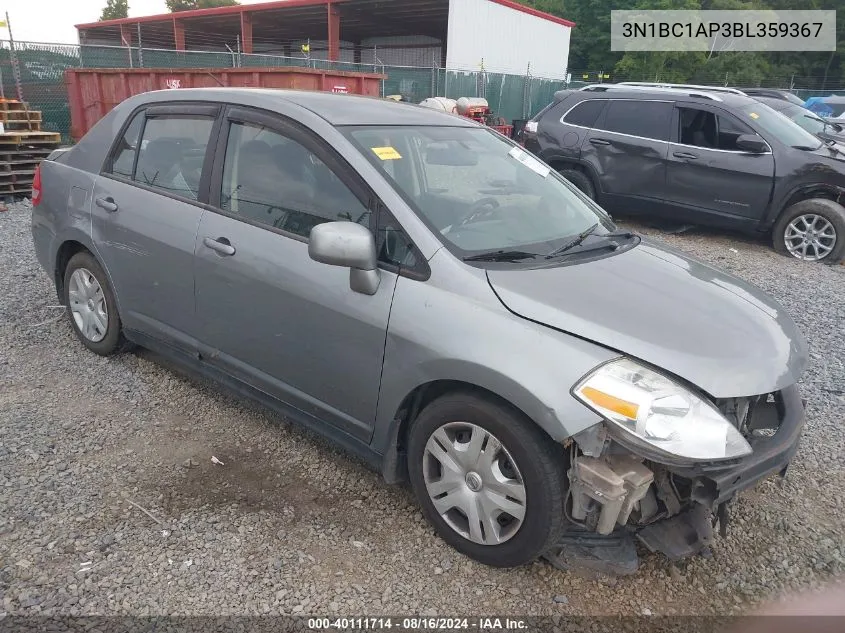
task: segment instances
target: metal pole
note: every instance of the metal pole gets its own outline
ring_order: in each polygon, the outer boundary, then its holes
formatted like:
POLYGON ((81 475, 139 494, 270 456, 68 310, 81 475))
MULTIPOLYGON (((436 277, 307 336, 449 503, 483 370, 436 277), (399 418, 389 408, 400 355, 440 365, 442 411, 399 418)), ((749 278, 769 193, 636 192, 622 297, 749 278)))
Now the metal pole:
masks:
MULTIPOLYGON (((5 99, 5 92, 3 76, 2 71, 2 63, 0 63, 0 98, 5 99)), ((2 48, 1 46, 0 49, 2 48)))
POLYGON ((139 67, 144 68, 143 57, 143 51, 141 35, 141 26, 140 21, 137 25, 138 49, 139 67))
POLYGON ((124 45, 126 45, 128 53, 129 63, 130 68, 134 68, 133 62, 131 45, 131 41, 126 41, 128 40, 124 39, 122 34, 122 41, 124 45))
POLYGON ((7 28, 8 28, 10 43, 10 57, 12 65, 13 75, 15 79, 17 96, 19 101, 23 102, 24 101, 21 81, 20 70, 14 46, 14 42, 12 32, 8 11, 5 14, 7 28))
MULTIPOLYGON (((241 66, 241 45, 240 34, 238 34, 237 37, 237 66, 241 66)), ((235 64, 233 63, 233 66, 235 66, 235 64)), ((233 61, 234 62, 234 58, 233 57, 233 61)))

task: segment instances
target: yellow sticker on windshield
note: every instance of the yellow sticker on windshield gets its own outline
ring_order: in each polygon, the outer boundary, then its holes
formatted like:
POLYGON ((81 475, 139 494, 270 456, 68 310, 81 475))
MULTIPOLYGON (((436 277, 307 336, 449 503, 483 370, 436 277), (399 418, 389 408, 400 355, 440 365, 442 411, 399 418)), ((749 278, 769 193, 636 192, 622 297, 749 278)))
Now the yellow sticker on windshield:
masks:
POLYGON ((395 148, 388 146, 384 147, 371 147, 372 151, 383 161, 401 159, 402 157, 395 148))
POLYGON ((758 113, 752 112, 748 115, 753 119, 758 119, 759 117, 758 113))

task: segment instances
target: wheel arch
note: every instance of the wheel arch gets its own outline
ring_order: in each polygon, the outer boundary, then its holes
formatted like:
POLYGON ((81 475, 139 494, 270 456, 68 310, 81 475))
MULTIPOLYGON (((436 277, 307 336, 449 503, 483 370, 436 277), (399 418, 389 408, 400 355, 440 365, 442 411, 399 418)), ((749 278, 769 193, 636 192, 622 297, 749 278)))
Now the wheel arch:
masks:
POLYGON ((842 204, 845 200, 845 188, 826 183, 812 183, 798 186, 789 192, 784 198, 776 213, 771 216, 768 221, 768 228, 773 228, 784 212, 796 203, 812 199, 827 199, 842 204))
POLYGON ((598 176, 591 165, 578 159, 558 156, 548 159, 547 164, 555 170, 559 172, 566 169, 571 169, 583 173, 590 181, 597 196, 601 193, 598 176))
POLYGON ((120 313, 120 298, 112 278, 110 271, 90 239, 84 233, 73 232, 62 239, 55 250, 55 255, 53 265, 53 278, 59 303, 64 304, 64 275, 67 265, 72 257, 80 252, 88 252, 99 264, 105 273, 109 285, 120 313))
POLYGON ((456 379, 436 379, 418 385, 404 396, 393 414, 383 453, 382 473, 387 483, 398 483, 407 480, 407 467, 406 454, 408 434, 413 422, 421 411, 433 401, 447 394, 462 392, 483 396, 514 410, 518 414, 524 416, 539 428, 554 441, 563 441, 570 435, 557 419, 554 411, 543 405, 539 400, 522 398, 506 397, 498 393, 499 389, 484 386, 475 381, 456 379))

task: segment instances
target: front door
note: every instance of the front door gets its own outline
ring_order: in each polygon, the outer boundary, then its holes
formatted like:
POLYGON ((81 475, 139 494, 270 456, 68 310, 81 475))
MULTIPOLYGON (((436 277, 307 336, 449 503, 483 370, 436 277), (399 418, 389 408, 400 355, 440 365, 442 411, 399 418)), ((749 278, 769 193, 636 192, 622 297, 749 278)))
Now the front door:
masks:
POLYGON ((677 215, 697 222, 736 223, 739 228, 744 224, 759 222, 767 209, 774 181, 774 160, 771 151, 761 154, 749 153, 736 147, 736 139, 743 134, 757 135, 750 127, 729 113, 714 107, 680 104, 675 108, 672 140, 670 144, 666 198, 675 208, 677 215))
POLYGON ((205 360, 311 416, 366 442, 371 436, 376 411, 386 334, 396 275, 381 269, 381 283, 375 295, 360 294, 350 289, 349 270, 317 263, 308 256, 308 237, 313 226, 322 222, 344 220, 371 226, 371 198, 365 186, 347 170, 329 148, 293 124, 274 116, 231 110, 222 131, 213 181, 221 184, 211 194, 211 203, 219 210, 206 212, 199 227, 195 265, 197 314, 205 360))
POLYGON ((211 168, 207 150, 219 107, 206 105, 156 106, 136 114, 127 127, 95 185, 92 224, 94 242, 113 282, 120 304, 122 321, 127 328, 140 331, 192 352, 190 337, 193 332, 194 302, 193 261, 197 231, 204 211, 201 206, 205 193, 201 185, 211 168))

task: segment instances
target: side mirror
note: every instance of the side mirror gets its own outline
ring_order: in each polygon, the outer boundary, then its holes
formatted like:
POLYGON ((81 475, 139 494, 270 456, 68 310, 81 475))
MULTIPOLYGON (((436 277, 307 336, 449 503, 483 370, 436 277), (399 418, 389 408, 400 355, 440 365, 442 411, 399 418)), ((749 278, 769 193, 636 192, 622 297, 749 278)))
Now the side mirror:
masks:
POLYGON ((371 295, 375 294, 379 286, 380 278, 377 268, 377 257, 374 237, 368 229, 356 223, 345 221, 338 221, 319 224, 311 230, 308 247, 309 255, 314 261, 330 265, 350 268, 350 286, 353 291, 371 295))
POLYGON ((739 135, 735 141, 738 148, 744 151, 754 153, 764 153, 768 151, 768 146, 764 140, 757 135, 747 134, 739 135))

